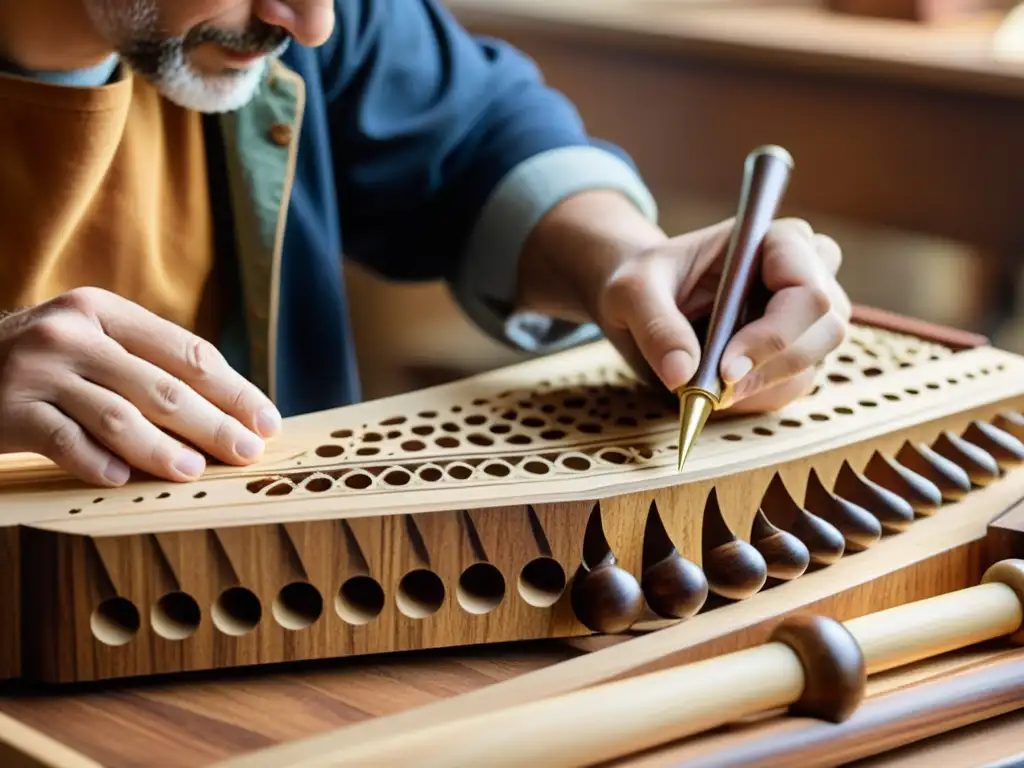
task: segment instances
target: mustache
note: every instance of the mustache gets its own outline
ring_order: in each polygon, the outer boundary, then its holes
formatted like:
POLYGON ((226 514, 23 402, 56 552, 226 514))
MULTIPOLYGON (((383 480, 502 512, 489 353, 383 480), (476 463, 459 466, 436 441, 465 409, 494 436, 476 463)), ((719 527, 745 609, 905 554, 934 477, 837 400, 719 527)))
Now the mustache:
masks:
POLYGON ((213 43, 238 53, 259 55, 272 53, 290 40, 290 36, 283 28, 268 24, 259 20, 253 20, 244 32, 232 32, 212 27, 203 26, 195 28, 185 35, 182 44, 185 50, 204 44, 213 43))
POLYGON ((243 32, 234 32, 207 26, 196 27, 182 36, 158 39, 142 39, 134 41, 122 52, 141 73, 157 75, 164 63, 173 60, 175 56, 203 44, 216 44, 234 52, 249 55, 270 55, 282 50, 291 40, 291 36, 282 28, 254 19, 243 32))

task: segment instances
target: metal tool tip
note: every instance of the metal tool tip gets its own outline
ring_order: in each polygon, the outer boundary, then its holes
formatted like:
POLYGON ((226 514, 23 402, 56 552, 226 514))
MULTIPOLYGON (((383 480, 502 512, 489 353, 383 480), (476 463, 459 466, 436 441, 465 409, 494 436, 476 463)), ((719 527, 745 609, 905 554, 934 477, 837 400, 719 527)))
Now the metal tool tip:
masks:
POLYGON ((701 391, 689 391, 681 394, 679 440, 677 460, 677 471, 681 471, 683 466, 714 408, 714 404, 711 397, 701 391))

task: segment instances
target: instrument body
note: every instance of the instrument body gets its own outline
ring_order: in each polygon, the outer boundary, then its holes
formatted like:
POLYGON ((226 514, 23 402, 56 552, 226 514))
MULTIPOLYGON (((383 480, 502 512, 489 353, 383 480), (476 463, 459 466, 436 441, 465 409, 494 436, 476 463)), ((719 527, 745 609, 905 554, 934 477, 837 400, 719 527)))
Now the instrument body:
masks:
MULTIPOLYGON (((601 343, 429 390, 289 420, 284 437, 262 465, 244 470, 222 467, 190 486, 138 481, 113 491, 82 488, 43 464, 9 466, 0 475, 0 549, 19 566, 0 586, 0 674, 8 678, 72 682, 534 639, 565 638, 690 622, 840 565, 909 535, 940 513, 995 484, 1021 460, 1024 358, 988 347, 969 348, 881 327, 860 322, 820 372, 818 390, 777 414, 709 422, 683 473, 676 473, 673 405, 635 382, 610 346, 601 343)), ((950 533, 975 542, 992 514, 982 507, 971 513, 976 528, 950 533)))

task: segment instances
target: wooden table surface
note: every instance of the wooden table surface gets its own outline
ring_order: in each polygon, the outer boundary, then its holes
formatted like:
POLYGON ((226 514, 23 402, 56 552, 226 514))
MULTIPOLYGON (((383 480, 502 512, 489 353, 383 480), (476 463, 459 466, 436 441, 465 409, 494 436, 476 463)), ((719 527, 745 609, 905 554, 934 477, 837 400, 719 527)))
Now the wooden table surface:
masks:
POLYGON ((731 207, 737 197, 742 159, 756 145, 779 142, 792 152, 798 165, 782 213, 837 219, 874 228, 888 228, 948 239, 971 247, 984 257, 982 308, 994 315, 978 327, 989 333, 1012 312, 1012 284, 1024 261, 1024 182, 1024 63, 995 52, 993 43, 1002 15, 988 15, 951 25, 934 26, 835 15, 806 0, 448 0, 453 11, 471 31, 506 38, 536 60, 550 83, 572 97, 593 133, 618 143, 631 153, 660 200, 715 200, 731 207))

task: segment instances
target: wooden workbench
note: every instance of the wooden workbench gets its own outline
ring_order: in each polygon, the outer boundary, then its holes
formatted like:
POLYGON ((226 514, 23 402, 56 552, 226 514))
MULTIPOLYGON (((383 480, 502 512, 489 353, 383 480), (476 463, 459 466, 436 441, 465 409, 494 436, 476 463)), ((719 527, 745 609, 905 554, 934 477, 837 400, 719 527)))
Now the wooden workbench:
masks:
POLYGON ((674 0, 450 0, 449 6, 471 31, 508 39, 535 59, 549 81, 575 101, 593 133, 622 145, 634 157, 660 200, 734 200, 742 157, 754 146, 772 141, 792 150, 798 165, 784 212, 929 235, 962 243, 988 257, 981 262, 980 329, 991 334, 1012 313, 1013 283, 1021 269, 1024 220, 1020 215, 1024 174, 1024 63, 995 55, 991 42, 1002 17, 984 17, 954 25, 935 26, 838 16, 804 0, 769 2, 674 0))

